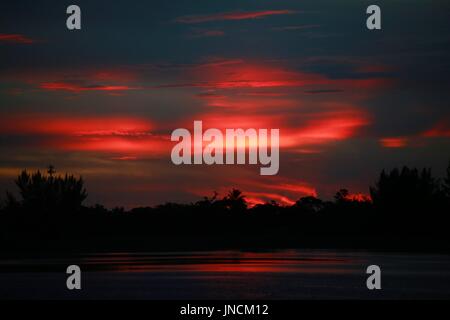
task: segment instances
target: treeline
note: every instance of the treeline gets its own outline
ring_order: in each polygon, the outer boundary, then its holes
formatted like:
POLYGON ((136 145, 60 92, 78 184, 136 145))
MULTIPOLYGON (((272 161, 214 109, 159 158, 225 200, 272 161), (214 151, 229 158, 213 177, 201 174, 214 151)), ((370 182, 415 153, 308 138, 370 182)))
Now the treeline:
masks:
POLYGON ((445 177, 439 179, 433 177, 430 169, 405 168, 381 172, 376 182, 370 189, 370 198, 353 198, 346 189, 339 190, 332 201, 325 201, 311 196, 301 198, 291 206, 284 206, 274 201, 249 207, 244 194, 235 188, 222 198, 217 193, 190 204, 167 203, 153 207, 140 207, 128 211, 118 208, 110 210, 100 205, 87 207, 82 204, 88 195, 82 178, 69 175, 59 176, 51 166, 47 173, 23 171, 15 181, 21 196, 17 199, 9 192, 0 210, 0 245, 4 250, 22 248, 37 248, 41 251, 54 249, 93 250, 160 250, 238 248, 337 247, 370 248, 401 250, 449 250, 450 178, 450 163, 445 177))

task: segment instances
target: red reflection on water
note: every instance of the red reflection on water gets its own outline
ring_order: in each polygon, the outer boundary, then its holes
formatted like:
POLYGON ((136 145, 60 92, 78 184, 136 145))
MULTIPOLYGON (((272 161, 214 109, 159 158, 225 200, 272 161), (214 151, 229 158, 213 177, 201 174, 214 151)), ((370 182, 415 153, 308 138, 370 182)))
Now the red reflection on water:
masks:
POLYGON ((84 260, 82 264, 95 271, 105 270, 128 273, 141 272, 176 272, 209 273, 285 273, 289 272, 298 273, 345 273, 352 272, 352 266, 355 261, 351 259, 337 258, 334 254, 326 253, 303 254, 295 251, 283 251, 285 252, 262 253, 238 252, 218 252, 175 254, 153 254, 149 255, 137 254, 114 254, 90 257, 84 260))

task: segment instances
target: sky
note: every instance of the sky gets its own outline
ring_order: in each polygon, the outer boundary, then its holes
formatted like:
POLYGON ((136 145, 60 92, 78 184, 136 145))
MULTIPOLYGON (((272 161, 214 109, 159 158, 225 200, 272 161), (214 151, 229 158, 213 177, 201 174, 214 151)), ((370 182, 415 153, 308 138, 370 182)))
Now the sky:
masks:
POLYGON ((345 187, 353 194, 366 194, 381 170, 403 165, 432 168, 436 176, 443 176, 450 156, 450 29, 448 1, 404 0, 376 1, 382 12, 382 30, 368 30, 366 9, 373 1, 215 0, 177 1, 18 1, 0 3, 0 193, 15 189, 13 180, 22 169, 43 170, 52 163, 60 174, 67 172, 83 176, 89 193, 88 204, 101 203, 108 207, 122 206, 127 208, 173 202, 192 202, 217 191, 222 196, 233 187, 242 190, 251 204, 272 200, 288 205, 309 194, 329 200, 338 189, 345 187), (203 128, 280 128, 280 169, 276 176, 260 176, 259 165, 173 165, 169 154, 175 143, 170 140, 171 132, 178 128, 193 129, 193 120, 203 120, 203 128), (75 3, 81 8, 82 30, 71 31, 66 28, 66 7, 75 3))

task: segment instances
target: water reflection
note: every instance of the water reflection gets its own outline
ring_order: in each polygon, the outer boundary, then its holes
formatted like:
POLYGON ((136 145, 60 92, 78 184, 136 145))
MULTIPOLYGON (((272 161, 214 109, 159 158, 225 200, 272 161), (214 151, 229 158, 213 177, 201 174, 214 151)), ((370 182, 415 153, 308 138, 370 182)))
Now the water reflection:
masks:
POLYGON ((288 250, 286 251, 259 252, 224 251, 210 252, 134 253, 129 252, 85 254, 54 258, 14 259, 0 259, 0 298, 63 299, 83 298, 90 299, 301 299, 390 298, 394 299, 429 298, 450 298, 450 257, 445 255, 376 253, 349 251, 313 250, 288 250), (71 292, 65 289, 66 267, 72 264, 78 264, 81 268, 83 276, 83 291, 71 292), (378 264, 382 270, 382 282, 383 290, 376 292, 367 290, 365 283, 367 276, 366 269, 369 264, 378 264))
POLYGON ((127 253, 94 255, 84 258, 81 263, 90 269, 124 272, 240 272, 301 272, 305 273, 318 272, 338 273, 351 272, 350 267, 356 262, 355 257, 337 257, 335 253, 325 252, 308 253, 293 250, 289 251, 267 252, 248 252, 230 251, 212 252, 147 254, 143 253, 127 253))

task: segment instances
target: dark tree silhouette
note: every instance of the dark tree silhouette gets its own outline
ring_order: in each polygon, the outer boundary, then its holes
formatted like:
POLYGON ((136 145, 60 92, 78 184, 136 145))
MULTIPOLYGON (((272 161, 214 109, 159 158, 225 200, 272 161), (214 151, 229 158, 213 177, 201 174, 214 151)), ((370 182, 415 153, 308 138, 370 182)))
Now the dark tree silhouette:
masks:
POLYGON ((370 191, 373 202, 376 207, 384 212, 395 212, 398 214, 412 214, 420 210, 429 210, 438 202, 439 194, 439 183, 431 174, 431 169, 424 168, 419 172, 417 168, 410 169, 404 166, 401 171, 396 168, 387 173, 383 170, 375 186, 371 187, 370 191))
POLYGON ((336 203, 341 203, 349 201, 348 196, 349 198, 349 191, 346 189, 340 189, 334 196, 336 203))
POLYGON ((246 210, 247 208, 247 203, 245 199, 245 197, 240 190, 236 189, 233 188, 223 200, 222 200, 226 208, 233 212, 240 213, 246 210))
MULTIPOLYGON (((22 207, 45 212, 57 210, 69 210, 71 211, 79 209, 88 195, 84 187, 84 182, 81 177, 77 178, 74 175, 56 176, 54 169, 51 165, 49 168, 48 175, 42 175, 40 171, 29 173, 25 170, 19 175, 15 182, 19 189, 21 200, 18 202, 22 207)), ((16 200, 10 195, 9 203, 16 203, 16 200)))
POLYGON ((323 201, 313 196, 306 196, 308 197, 303 197, 294 204, 294 208, 296 208, 302 212, 310 214, 317 213, 324 209, 325 205, 323 201))
POLYGON ((53 177, 56 173, 55 167, 53 165, 49 165, 47 172, 50 177, 53 177))
POLYGON ((449 160, 448 166, 446 172, 446 176, 444 177, 442 187, 444 195, 447 199, 450 199, 450 162, 449 160))
POLYGON ((11 209, 15 209, 19 207, 20 205, 20 204, 14 196, 13 194, 8 191, 6 191, 6 197, 5 204, 5 208, 11 209))
POLYGON ((270 201, 263 204, 258 204, 251 208, 250 211, 259 217, 266 216, 273 217, 271 216, 278 215, 283 209, 283 208, 280 204, 273 200, 270 201))
POLYGON ((213 206, 217 199, 218 193, 215 191, 214 190, 213 196, 209 197, 205 196, 202 200, 196 202, 195 205, 201 208, 210 208, 213 206))
POLYGON ((191 204, 180 204, 172 202, 152 207, 143 207, 126 210, 122 208, 108 209, 100 205, 85 208, 82 204, 87 195, 81 177, 57 175, 52 165, 46 173, 22 171, 16 181, 21 197, 18 201, 7 192, 7 206, 0 209, 0 233, 5 247, 19 246, 29 250, 36 247, 40 250, 67 245, 75 249, 102 246, 107 250, 111 248, 126 248, 148 250, 158 250, 238 248, 287 248, 311 246, 326 247, 347 247, 403 249, 420 250, 424 248, 450 251, 448 231, 450 198, 450 165, 447 171, 447 176, 440 180, 433 178, 430 169, 421 170, 406 168, 381 172, 378 181, 370 190, 372 201, 352 196, 347 189, 339 189, 333 201, 325 201, 311 196, 302 198, 291 206, 271 201, 250 207, 240 189, 233 189, 223 197, 219 198, 217 193, 191 204))

